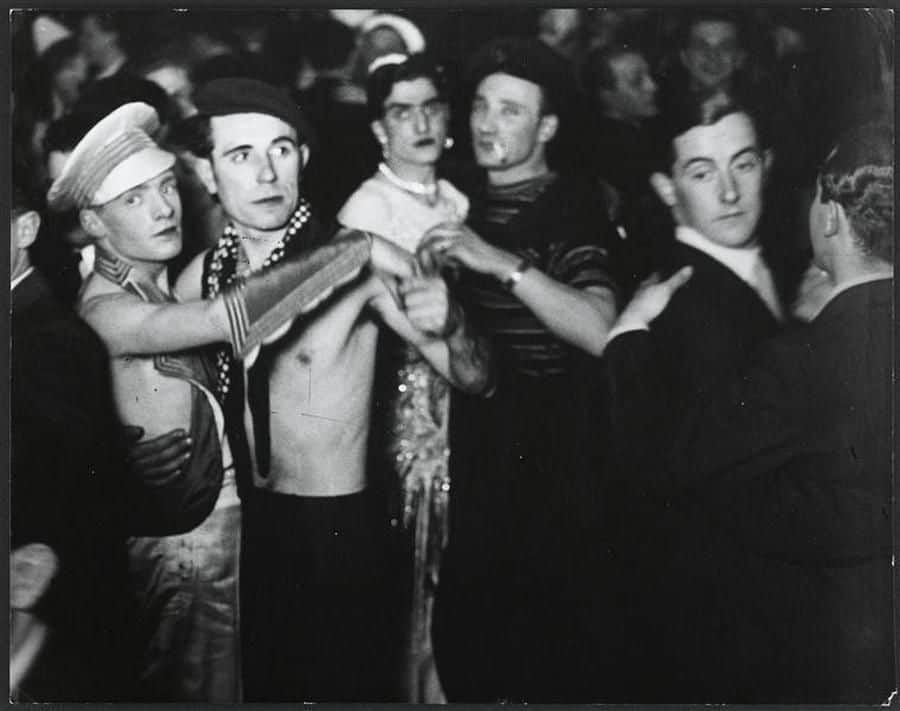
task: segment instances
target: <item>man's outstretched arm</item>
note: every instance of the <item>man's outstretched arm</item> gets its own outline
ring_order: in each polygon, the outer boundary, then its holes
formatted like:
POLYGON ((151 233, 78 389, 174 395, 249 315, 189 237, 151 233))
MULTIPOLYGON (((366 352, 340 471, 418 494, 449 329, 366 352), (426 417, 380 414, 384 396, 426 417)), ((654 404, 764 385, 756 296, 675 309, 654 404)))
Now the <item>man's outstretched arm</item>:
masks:
POLYGON ((466 225, 445 223, 430 229, 419 250, 419 259, 427 267, 448 262, 459 264, 472 271, 494 277, 508 288, 537 318, 556 337, 593 355, 600 355, 606 343, 607 334, 616 317, 616 302, 614 292, 606 286, 575 287, 556 279, 511 253, 488 243, 466 225))

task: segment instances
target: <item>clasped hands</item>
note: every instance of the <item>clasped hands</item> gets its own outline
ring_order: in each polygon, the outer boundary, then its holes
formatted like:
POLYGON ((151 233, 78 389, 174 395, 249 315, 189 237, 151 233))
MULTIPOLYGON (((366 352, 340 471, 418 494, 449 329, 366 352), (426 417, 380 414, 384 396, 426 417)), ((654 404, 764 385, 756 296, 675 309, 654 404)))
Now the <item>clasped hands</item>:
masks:
POLYGON ((459 306, 450 298, 446 284, 436 264, 420 258, 419 254, 414 255, 381 237, 374 234, 370 259, 373 269, 396 280, 396 293, 400 306, 413 327, 429 336, 445 338, 455 332, 461 321, 459 306))

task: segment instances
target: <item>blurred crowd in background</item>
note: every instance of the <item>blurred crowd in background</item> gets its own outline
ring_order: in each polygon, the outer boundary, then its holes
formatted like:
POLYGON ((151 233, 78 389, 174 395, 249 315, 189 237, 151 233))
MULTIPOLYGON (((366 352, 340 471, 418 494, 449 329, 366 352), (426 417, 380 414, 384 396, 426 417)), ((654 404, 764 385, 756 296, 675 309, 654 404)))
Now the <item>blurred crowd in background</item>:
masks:
MULTIPOLYGON (((424 46, 444 66, 450 81, 452 148, 443 154, 442 172, 452 180, 471 158, 465 77, 467 59, 488 40, 501 35, 536 36, 569 61, 573 86, 562 129, 551 147, 550 161, 563 173, 578 173, 595 182, 608 197, 612 216, 630 229, 636 242, 653 239, 653 201, 646 202, 655 119, 669 98, 686 90, 740 87, 759 96, 777 158, 769 190, 779 207, 767 212, 778 224, 770 233, 778 250, 805 249, 800 185, 808 184, 826 147, 847 125, 893 115, 893 23, 888 11, 847 9, 817 10, 784 7, 691 9, 603 8, 511 8, 406 9, 398 14, 403 23, 377 24, 375 10, 192 10, 15 12, 11 14, 13 145, 37 187, 45 187, 86 127, 77 117, 99 115, 126 100, 142 99, 156 108, 165 127, 191 112, 194 89, 217 76, 254 76, 291 91, 317 131, 317 144, 303 183, 310 200, 324 217, 332 216, 377 163, 380 151, 367 124, 364 83, 368 65, 380 55, 424 46)), ((218 215, 199 190, 192 196, 189 186, 184 262, 218 235, 218 215)), ((58 254, 41 255, 65 281, 58 254)))

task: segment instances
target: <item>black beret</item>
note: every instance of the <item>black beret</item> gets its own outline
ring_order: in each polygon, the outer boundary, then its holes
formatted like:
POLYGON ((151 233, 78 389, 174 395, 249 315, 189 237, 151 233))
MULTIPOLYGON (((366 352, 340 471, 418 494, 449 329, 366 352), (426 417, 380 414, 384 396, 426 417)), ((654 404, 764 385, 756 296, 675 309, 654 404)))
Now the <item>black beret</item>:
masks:
POLYGON ((576 88, 573 69, 563 57, 539 40, 531 37, 510 36, 498 38, 481 47, 475 54, 469 66, 468 77, 470 84, 473 88, 484 78, 495 73, 503 73, 532 82, 543 89, 553 111, 559 111, 568 106, 575 96, 576 88))
POLYGON ((200 115, 211 117, 243 113, 259 113, 273 116, 284 121, 296 129, 300 143, 312 143, 314 135, 313 130, 296 103, 287 92, 261 80, 245 77, 230 77, 212 80, 201 87, 194 96, 194 102, 200 115))

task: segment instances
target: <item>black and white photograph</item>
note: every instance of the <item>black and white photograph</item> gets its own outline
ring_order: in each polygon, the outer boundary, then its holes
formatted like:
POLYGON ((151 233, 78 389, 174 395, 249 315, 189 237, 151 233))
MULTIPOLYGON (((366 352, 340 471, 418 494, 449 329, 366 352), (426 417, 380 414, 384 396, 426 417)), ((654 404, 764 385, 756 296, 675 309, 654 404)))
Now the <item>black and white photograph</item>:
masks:
POLYGON ((324 6, 25 6, 9 9, 10 248, 9 455, 9 702, 217 703, 886 705, 898 686, 894 488, 894 11, 891 6, 807 8, 794 4, 553 7, 483 3, 348 9, 324 6))

